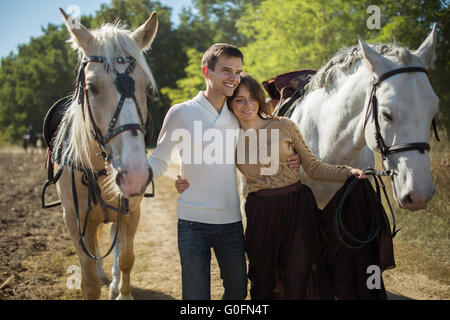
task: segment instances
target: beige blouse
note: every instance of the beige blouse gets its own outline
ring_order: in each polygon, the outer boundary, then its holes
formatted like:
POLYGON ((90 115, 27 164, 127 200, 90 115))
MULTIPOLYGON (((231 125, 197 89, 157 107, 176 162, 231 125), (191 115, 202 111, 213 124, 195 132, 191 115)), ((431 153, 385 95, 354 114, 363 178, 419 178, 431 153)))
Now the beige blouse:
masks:
POLYGON ((287 159, 297 153, 300 157, 301 165, 308 176, 313 179, 328 182, 344 182, 351 174, 350 172, 351 168, 344 165, 330 165, 322 162, 314 155, 306 144, 296 124, 290 119, 283 117, 278 117, 261 129, 255 130, 257 134, 251 135, 248 129, 245 133, 246 136, 241 135, 238 142, 236 160, 237 166, 245 178, 244 185, 244 195, 246 198, 249 193, 258 191, 264 189, 271 189, 278 188, 290 185, 300 181, 300 171, 289 168, 286 164, 287 159), (279 153, 278 166, 276 166, 276 155, 272 156, 272 150, 279 153), (291 144, 295 145, 295 151, 292 149, 291 144), (267 136, 267 143, 264 141, 264 136, 267 136), (273 135, 275 146, 271 141, 273 135), (278 133, 278 139, 276 139, 276 134, 275 129, 278 133), (255 153, 258 155, 255 162, 255 153), (253 149, 253 155, 249 152, 253 149), (256 147, 259 152, 255 152, 256 147))

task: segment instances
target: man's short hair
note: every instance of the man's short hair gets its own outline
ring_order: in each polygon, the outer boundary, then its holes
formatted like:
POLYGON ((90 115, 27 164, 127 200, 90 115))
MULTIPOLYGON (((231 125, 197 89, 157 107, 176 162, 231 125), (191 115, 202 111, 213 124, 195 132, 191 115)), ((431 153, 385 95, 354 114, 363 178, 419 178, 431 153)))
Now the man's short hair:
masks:
POLYGON ((229 57, 239 57, 243 62, 243 55, 241 51, 235 46, 229 44, 223 43, 216 43, 206 50, 203 56, 202 61, 202 66, 205 65, 211 70, 214 71, 218 58, 222 55, 229 57))

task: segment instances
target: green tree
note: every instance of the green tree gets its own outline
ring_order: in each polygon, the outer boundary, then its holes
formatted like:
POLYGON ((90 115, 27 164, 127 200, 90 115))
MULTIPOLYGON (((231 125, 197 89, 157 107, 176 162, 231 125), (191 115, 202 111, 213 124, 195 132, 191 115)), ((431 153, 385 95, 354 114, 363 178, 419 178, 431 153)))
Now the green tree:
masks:
POLYGON ((201 52, 205 50, 214 43, 223 42, 233 44, 239 47, 245 45, 248 41, 247 35, 238 30, 237 22, 241 19, 247 5, 258 5, 262 0, 192 0, 193 7, 185 8, 180 15, 180 24, 179 31, 183 36, 183 43, 186 48, 194 48, 201 52))
POLYGON ((251 40, 247 46, 243 49, 246 61, 244 68, 262 81, 283 72, 307 68, 318 68, 340 48, 353 44, 357 41, 357 34, 363 35, 365 31, 365 10, 366 6, 363 2, 357 1, 332 0, 328 1, 288 0, 280 2, 275 0, 265 0, 258 6, 249 5, 243 17, 239 23, 239 30, 249 36, 251 40))
POLYGON ((176 82, 176 88, 162 88, 161 90, 163 94, 167 95, 170 100, 171 104, 174 104, 182 102, 195 96, 201 90, 205 87, 205 82, 203 77, 201 73, 201 65, 202 53, 197 51, 196 49, 188 49, 187 54, 189 63, 185 69, 186 76, 176 82))
POLYGON ((34 131, 40 131, 42 127, 42 120, 51 103, 73 91, 73 81, 75 77, 74 67, 76 63, 76 54, 65 43, 69 33, 64 28, 49 24, 43 31, 45 35, 32 39, 29 44, 19 46, 18 55, 11 55, 2 59, 0 73, 0 129, 3 133, 1 139, 11 142, 20 140, 29 124, 33 125, 34 131))

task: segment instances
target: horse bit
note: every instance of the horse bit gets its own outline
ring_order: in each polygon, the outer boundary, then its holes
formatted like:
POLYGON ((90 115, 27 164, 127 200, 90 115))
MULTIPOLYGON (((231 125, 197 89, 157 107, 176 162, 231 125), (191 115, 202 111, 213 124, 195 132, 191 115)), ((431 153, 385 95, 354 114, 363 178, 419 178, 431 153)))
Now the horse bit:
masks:
MULTIPOLYGON (((420 67, 405 67, 392 70, 381 75, 373 84, 366 112, 364 127, 364 131, 369 118, 369 110, 372 106, 372 120, 375 126, 375 137, 378 151, 381 153, 383 167, 386 160, 389 166, 388 156, 396 153, 417 150, 421 153, 426 151, 430 151, 430 145, 424 142, 393 145, 389 147, 386 144, 381 132, 378 119, 378 103, 376 95, 376 91, 381 82, 392 76, 400 73, 419 72, 423 72, 428 75, 427 69, 420 67)), ((374 214, 371 217, 371 225, 368 236, 366 240, 361 240, 351 236, 344 226, 341 219, 341 212, 345 201, 348 196, 355 187, 358 182, 358 177, 354 177, 345 190, 336 210, 335 219, 334 218, 336 236, 339 242, 349 248, 356 249, 360 248, 375 238, 380 228, 380 222, 375 222, 374 214), (359 245, 353 246, 345 242, 342 237, 341 230, 354 242, 359 245)), ((377 171, 372 168, 368 168, 364 173, 374 176, 378 196, 381 204, 380 187, 380 183, 390 210, 393 221, 393 226, 392 237, 394 237, 400 229, 396 229, 395 218, 392 207, 385 189, 381 176, 391 176, 392 181, 395 174, 394 169, 388 166, 388 170, 377 171)), ((435 120, 433 117, 432 124, 434 133, 437 141, 440 141, 437 131, 435 120)))

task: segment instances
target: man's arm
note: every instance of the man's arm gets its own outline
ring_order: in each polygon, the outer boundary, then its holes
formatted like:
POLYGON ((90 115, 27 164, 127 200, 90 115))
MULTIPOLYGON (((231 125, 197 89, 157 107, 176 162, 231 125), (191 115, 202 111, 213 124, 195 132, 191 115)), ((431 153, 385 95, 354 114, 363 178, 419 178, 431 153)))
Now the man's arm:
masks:
POLYGON ((178 115, 177 108, 171 107, 165 117, 158 139, 157 146, 156 148, 148 159, 148 162, 153 172, 153 177, 154 179, 158 177, 163 174, 168 168, 171 158, 173 148, 179 143, 179 139, 174 141, 172 138, 172 134, 174 130, 178 129, 181 125, 178 115))

